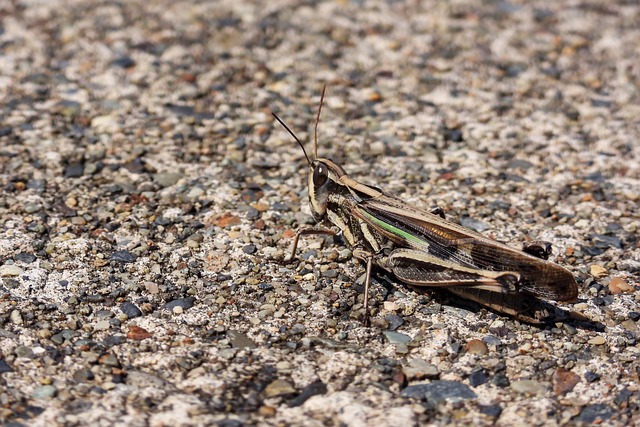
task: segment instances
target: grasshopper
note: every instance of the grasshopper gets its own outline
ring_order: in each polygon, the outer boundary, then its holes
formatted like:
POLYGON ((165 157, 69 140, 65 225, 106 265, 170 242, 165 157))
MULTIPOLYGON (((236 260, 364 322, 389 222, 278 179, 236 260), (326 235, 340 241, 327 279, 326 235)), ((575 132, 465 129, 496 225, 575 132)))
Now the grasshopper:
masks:
POLYGON ((372 267, 376 266, 390 273, 399 281, 419 292, 429 288, 440 288, 527 323, 540 324, 550 320, 549 305, 542 300, 574 301, 579 293, 574 276, 566 269, 547 260, 551 252, 551 245, 546 242, 534 241, 524 245, 521 251, 445 219, 444 212, 439 208, 428 211, 411 205, 379 188, 361 183, 351 178, 339 164, 327 158, 317 157, 317 129, 326 88, 322 92, 314 129, 314 159, 309 157, 301 141, 276 114, 272 113, 275 118, 293 137, 301 147, 309 167, 308 188, 310 208, 317 226, 299 230, 295 237, 289 261, 294 259, 300 236, 311 234, 341 234, 352 249, 354 257, 364 262, 366 266, 364 293, 364 324, 369 322, 368 306, 372 267), (322 226, 323 222, 332 227, 322 226))

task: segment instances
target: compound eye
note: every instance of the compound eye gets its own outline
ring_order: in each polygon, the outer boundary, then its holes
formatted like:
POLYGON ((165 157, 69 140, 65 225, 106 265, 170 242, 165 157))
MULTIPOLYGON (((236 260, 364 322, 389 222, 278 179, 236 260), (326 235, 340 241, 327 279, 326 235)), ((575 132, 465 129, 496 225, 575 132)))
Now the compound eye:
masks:
POLYGON ((323 185, 327 182, 328 178, 328 170, 326 166, 320 163, 315 166, 313 173, 313 183, 315 187, 319 187, 323 185))

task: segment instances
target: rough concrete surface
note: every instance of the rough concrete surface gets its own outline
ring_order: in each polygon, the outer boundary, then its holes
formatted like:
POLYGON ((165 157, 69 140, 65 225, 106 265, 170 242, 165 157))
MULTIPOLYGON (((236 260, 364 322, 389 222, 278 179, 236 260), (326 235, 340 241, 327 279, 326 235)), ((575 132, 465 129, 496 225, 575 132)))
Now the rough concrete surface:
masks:
POLYGON ((640 281, 640 5, 634 1, 292 1, 116 1, 0 0, 0 423, 9 426, 243 426, 592 425, 630 425, 640 420, 639 360, 640 281), (419 295, 378 271, 372 285, 372 327, 362 326, 363 269, 339 235, 302 238, 295 263, 282 263, 297 229, 313 224, 307 204, 307 167, 302 150, 269 114, 276 111, 311 151, 316 113, 323 84, 328 89, 318 133, 318 154, 340 162, 353 178, 375 185, 420 207, 441 207, 449 219, 518 248, 529 238, 553 242, 553 260, 569 269, 578 279, 579 300, 561 306, 569 315, 541 327, 531 326, 438 291, 419 295))

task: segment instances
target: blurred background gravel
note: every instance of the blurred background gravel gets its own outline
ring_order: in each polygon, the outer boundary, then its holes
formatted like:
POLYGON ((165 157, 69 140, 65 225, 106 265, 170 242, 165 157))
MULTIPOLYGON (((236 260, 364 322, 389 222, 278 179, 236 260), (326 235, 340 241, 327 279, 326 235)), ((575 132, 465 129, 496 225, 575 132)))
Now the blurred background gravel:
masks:
POLYGON ((635 1, 452 1, 270 1, 24 1, 0 1, 0 423, 7 425, 355 425, 623 425, 637 422, 639 410, 640 136, 640 6, 635 1), (418 295, 382 276, 373 286, 373 327, 361 327, 362 271, 340 238, 308 238, 302 243, 298 263, 281 265, 297 228, 312 223, 306 203, 306 166, 301 150, 270 116, 276 111, 303 140, 309 142, 323 84, 329 87, 319 131, 321 155, 342 162, 351 175, 424 207, 442 206, 448 218, 519 248, 527 237, 554 242, 554 260, 568 267, 579 279, 580 301, 566 306, 571 319, 539 329, 441 294, 418 295))

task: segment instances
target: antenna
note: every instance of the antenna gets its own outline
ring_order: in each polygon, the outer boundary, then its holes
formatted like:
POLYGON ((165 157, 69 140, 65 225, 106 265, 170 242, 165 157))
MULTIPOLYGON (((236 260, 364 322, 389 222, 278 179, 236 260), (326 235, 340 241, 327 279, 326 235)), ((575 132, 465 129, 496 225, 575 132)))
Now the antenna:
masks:
POLYGON ((315 123, 314 130, 314 154, 315 158, 318 158, 317 150, 318 146, 317 130, 320 116, 323 104, 326 88, 326 84, 325 84, 322 91, 320 103, 315 123))
POLYGON ((299 144, 302 149, 306 159, 309 165, 312 165, 312 163, 303 145, 296 135, 293 132, 276 114, 272 112, 272 114, 277 121, 283 126, 296 141, 299 144))

